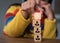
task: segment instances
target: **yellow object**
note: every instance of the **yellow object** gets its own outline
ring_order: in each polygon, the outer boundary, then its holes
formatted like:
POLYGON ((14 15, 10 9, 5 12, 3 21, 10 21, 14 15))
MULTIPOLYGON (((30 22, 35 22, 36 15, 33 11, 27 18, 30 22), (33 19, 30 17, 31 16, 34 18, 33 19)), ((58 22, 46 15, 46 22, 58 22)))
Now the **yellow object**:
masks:
POLYGON ((22 15, 21 9, 20 8, 15 6, 10 6, 12 7, 8 9, 10 10, 7 11, 7 13, 12 11, 13 8, 14 10, 13 11, 17 8, 19 8, 19 10, 15 17, 14 17, 12 21, 11 21, 6 25, 4 27, 4 31, 3 29, 4 33, 5 33, 9 36, 14 37, 21 35, 22 35, 25 29, 28 25, 30 22, 30 18, 26 20, 22 15))

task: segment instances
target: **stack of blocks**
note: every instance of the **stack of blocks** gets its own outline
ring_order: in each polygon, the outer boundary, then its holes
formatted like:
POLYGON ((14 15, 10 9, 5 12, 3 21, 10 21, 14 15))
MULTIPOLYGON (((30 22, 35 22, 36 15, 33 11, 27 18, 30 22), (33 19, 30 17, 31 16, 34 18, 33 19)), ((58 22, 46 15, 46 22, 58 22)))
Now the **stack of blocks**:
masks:
POLYGON ((32 19, 32 24, 34 28, 34 41, 41 41, 41 37, 42 39, 41 34, 41 26, 40 28, 41 23, 40 25, 41 15, 39 11, 39 13, 37 12, 33 14, 32 19))

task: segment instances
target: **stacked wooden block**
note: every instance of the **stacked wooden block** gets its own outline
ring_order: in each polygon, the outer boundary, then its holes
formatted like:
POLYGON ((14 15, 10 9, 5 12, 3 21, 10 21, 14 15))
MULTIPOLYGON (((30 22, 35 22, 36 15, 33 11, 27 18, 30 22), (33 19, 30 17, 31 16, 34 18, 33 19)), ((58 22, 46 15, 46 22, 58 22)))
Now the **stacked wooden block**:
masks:
POLYGON ((41 15, 39 11, 39 13, 37 12, 33 14, 32 19, 32 24, 34 28, 34 41, 41 41, 41 37, 42 39, 41 34, 41 26, 40 28, 41 23, 40 25, 41 15))

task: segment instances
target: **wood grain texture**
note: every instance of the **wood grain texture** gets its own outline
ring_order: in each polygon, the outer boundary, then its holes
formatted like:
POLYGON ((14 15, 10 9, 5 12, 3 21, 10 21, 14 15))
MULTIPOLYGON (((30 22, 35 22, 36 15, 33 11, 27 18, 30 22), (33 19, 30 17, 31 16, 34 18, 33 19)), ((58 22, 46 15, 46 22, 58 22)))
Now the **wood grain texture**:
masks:
POLYGON ((33 42, 35 41, 31 38, 14 38, 8 37, 4 35, 3 35, 1 36, 0 37, 0 43, 60 43, 60 39, 44 39, 40 42, 33 42))

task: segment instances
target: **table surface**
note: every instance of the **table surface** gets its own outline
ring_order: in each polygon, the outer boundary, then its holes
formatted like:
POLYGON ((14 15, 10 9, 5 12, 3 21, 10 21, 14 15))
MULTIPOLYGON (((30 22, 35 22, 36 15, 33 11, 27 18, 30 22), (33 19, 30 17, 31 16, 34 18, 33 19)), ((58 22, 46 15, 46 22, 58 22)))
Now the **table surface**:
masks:
POLYGON ((5 36, 0 36, 0 43, 60 43, 60 39, 45 39, 40 42, 34 42, 34 40, 30 38, 13 38, 5 36))

